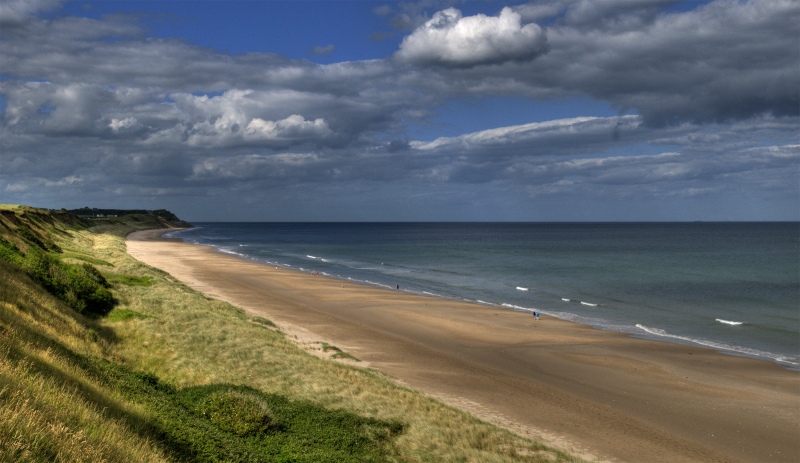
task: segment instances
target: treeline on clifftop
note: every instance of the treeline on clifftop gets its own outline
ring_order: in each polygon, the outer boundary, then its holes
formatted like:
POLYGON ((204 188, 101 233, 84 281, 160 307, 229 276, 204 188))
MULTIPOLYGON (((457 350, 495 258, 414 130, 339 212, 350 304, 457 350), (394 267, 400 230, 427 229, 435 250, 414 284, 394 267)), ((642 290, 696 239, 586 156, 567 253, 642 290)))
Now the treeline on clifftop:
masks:
POLYGON ((153 210, 145 210, 135 209, 131 210, 121 209, 115 209, 93 208, 86 207, 78 209, 64 210, 69 214, 83 218, 103 218, 127 216, 153 216, 163 221, 171 227, 184 228, 189 227, 192 225, 180 219, 173 213, 165 209, 153 210))

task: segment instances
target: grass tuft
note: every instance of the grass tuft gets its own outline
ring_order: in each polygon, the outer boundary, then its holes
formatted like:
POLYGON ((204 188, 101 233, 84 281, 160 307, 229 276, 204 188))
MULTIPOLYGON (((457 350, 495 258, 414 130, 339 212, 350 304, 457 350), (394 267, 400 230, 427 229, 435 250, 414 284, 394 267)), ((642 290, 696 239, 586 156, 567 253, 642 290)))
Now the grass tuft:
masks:
POLYGON ((114 274, 109 280, 110 283, 115 284, 122 284, 130 286, 141 286, 146 287, 151 286, 156 283, 153 278, 149 276, 139 276, 120 274, 114 274))
POLYGON ((263 317, 257 316, 250 319, 253 323, 270 328, 276 329, 279 327, 273 322, 263 317))
POLYGON ((130 309, 114 308, 116 309, 112 310, 106 318, 107 321, 112 322, 124 321, 136 319, 141 319, 152 318, 152 317, 138 312, 130 309))
POLYGON ((341 349, 337 347, 324 342, 320 342, 322 351, 327 353, 331 351, 335 352, 331 356, 331 358, 336 359, 347 359, 352 360, 356 362, 360 362, 360 360, 354 356, 341 350, 341 349))

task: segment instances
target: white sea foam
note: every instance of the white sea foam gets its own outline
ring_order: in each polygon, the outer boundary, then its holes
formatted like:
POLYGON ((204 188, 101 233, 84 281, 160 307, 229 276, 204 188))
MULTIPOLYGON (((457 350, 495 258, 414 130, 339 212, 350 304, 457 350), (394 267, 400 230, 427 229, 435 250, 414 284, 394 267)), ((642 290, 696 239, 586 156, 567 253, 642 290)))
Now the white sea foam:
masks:
POLYGON ((669 338, 719 350, 731 352, 743 355, 771 359, 775 361, 796 366, 800 365, 800 363, 780 355, 755 349, 738 346, 728 345, 723 343, 671 334, 661 329, 648 327, 640 324, 634 325, 641 330, 647 333, 655 336, 669 338))
POLYGON ((368 280, 362 280, 366 283, 375 286, 392 289, 395 289, 395 287, 385 284, 368 280))
MULTIPOLYGON (((630 324, 631 306, 635 301, 620 299, 620 303, 613 304, 613 315, 604 304, 581 301, 582 297, 576 293, 576 299, 558 296, 558 292, 570 292, 568 285, 558 288, 548 286, 547 281, 539 282, 533 274, 519 273, 518 269, 502 271, 497 275, 505 284, 487 286, 483 276, 466 271, 458 267, 442 272, 435 266, 430 269, 424 265, 410 264, 406 267, 394 263, 386 264, 382 260, 392 258, 368 253, 366 258, 357 253, 347 257, 337 256, 324 265, 327 260, 318 256, 302 253, 312 249, 317 253, 326 254, 331 251, 318 248, 319 242, 288 245, 277 248, 254 239, 254 244, 242 240, 234 231, 232 235, 226 231, 229 244, 220 246, 215 244, 210 245, 221 252, 264 264, 263 255, 269 255, 271 260, 266 261, 267 265, 295 270, 302 265, 301 271, 318 270, 320 274, 329 275, 321 267, 331 272, 346 281, 373 286, 395 289, 398 282, 406 293, 426 294, 413 288, 415 282, 409 279, 433 282, 426 289, 448 295, 442 296, 486 305, 490 307, 500 307, 504 294, 502 288, 513 288, 526 294, 511 298, 513 302, 534 305, 543 304, 544 309, 551 308, 553 316, 609 330, 660 338, 666 341, 702 345, 744 355, 762 356, 757 353, 750 354, 737 347, 724 346, 726 344, 751 343, 749 336, 759 335, 762 323, 756 323, 748 319, 742 320, 718 319, 714 322, 724 326, 710 324, 711 318, 706 318, 706 328, 710 328, 708 337, 716 337, 720 331, 727 331, 727 338, 711 341, 698 341, 688 338, 689 334, 683 333, 683 324, 673 324, 671 319, 664 320, 664 329, 687 337, 676 336, 664 331, 660 333, 655 329, 630 324), (563 313, 557 309, 559 298, 563 303, 559 308, 567 310, 580 304, 588 309, 572 309, 582 314, 563 313), (537 285, 536 291, 511 282, 521 280, 537 285), (614 315, 613 322, 605 319, 614 315), (544 302, 549 295, 550 302, 544 302), (486 302, 487 298, 496 302, 486 302), (519 296, 526 298, 524 303, 519 296), (651 333, 645 329, 656 330, 651 333)), ((780 345, 773 348, 775 353, 765 356, 775 361, 799 370, 800 358, 780 345)), ((633 320, 652 326, 651 309, 662 309, 658 294, 653 294, 653 307, 647 307, 636 315, 638 319, 633 320)), ((173 234, 188 242, 208 246, 209 240, 214 241, 215 234, 191 236, 198 229, 192 229, 184 239, 182 233, 173 234)), ((510 310, 524 310, 526 308, 512 304, 501 305, 510 310)), ((681 307, 671 311, 677 316, 682 316, 681 307)), ((739 308, 731 307, 731 314, 739 308)))
POLYGON ((531 308, 516 305, 507 303, 502 303, 501 306, 515 310, 521 311, 532 312, 536 310, 531 308))
POLYGON ((227 248, 218 248, 217 250, 222 253, 227 254, 246 259, 250 258, 245 254, 237 252, 227 248))

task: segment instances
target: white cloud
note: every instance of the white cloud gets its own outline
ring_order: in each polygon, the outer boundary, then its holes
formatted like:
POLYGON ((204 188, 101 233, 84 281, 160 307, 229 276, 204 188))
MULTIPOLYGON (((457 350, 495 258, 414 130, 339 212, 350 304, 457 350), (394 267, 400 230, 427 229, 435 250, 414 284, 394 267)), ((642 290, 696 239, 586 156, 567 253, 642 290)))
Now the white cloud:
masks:
MULTIPOLYGON (((0 17, 18 22, 0 28, 0 57, 6 77, 0 81, 0 174, 0 186, 9 201, 61 206, 70 198, 90 197, 139 205, 161 194, 193 199, 206 195, 239 203, 239 191, 351 191, 341 202, 368 197, 376 203, 407 195, 439 197, 488 191, 507 192, 510 198, 527 198, 524 192, 592 198, 703 196, 760 198, 779 217, 798 217, 797 194, 800 152, 797 145, 799 78, 797 62, 800 4, 795 0, 713 0, 674 11, 659 0, 562 0, 531 2, 497 14, 466 17, 450 8, 430 17, 428 8, 447 3, 440 0, 398 4, 376 10, 398 27, 416 28, 391 58, 320 65, 270 53, 227 54, 180 40, 149 37, 140 17, 119 15, 93 19, 35 13, 48 2, 0 0, 0 17), (513 99, 508 118, 489 113, 447 114, 448 102, 487 98, 513 99), (573 108, 551 118, 537 110, 537 98, 559 98, 567 95, 600 102, 601 109, 573 108), (429 139, 437 123, 453 124, 448 138, 429 139), (457 126, 466 120, 466 126, 497 127, 468 133, 457 126), (627 116, 609 116, 605 103, 627 116), (509 120, 538 122, 502 127, 509 120), (389 182, 397 194, 386 196, 389 182), (546 33, 534 23, 548 24, 546 33), (522 114, 528 101, 531 113, 522 114)), ((425 217, 442 219, 432 208, 425 217)), ((286 201, 286 210, 299 203, 286 201)))
POLYGON ((459 10, 451 8, 438 12, 432 18, 404 39, 397 54, 400 61, 425 65, 441 65, 451 67, 470 67, 475 65, 500 63, 509 61, 530 59, 546 51, 546 35, 542 28, 533 23, 522 26, 520 14, 507 7, 497 16, 492 17, 481 14, 464 18, 459 10))
POLYGON ((524 124, 497 128, 461 135, 457 137, 441 137, 429 142, 414 141, 409 145, 413 148, 422 151, 442 151, 466 154, 474 153, 489 154, 497 152, 507 155, 534 155, 567 153, 572 154, 583 149, 598 150, 615 143, 619 133, 623 133, 628 140, 641 137, 641 117, 632 115, 617 117, 579 117, 524 124))
POLYGON ((122 119, 113 118, 109 124, 109 126, 114 132, 118 132, 128 130, 136 127, 139 125, 137 120, 133 117, 127 117, 122 119))
POLYGON ((257 118, 250 121, 245 130, 245 138, 252 140, 273 140, 309 138, 322 138, 331 135, 331 131, 324 119, 318 118, 313 121, 307 120, 301 116, 296 114, 279 121, 269 121, 257 118))
POLYGON ((37 12, 52 10, 60 5, 60 0, 3 0, 0 4, 0 24, 11 24, 24 21, 37 12))

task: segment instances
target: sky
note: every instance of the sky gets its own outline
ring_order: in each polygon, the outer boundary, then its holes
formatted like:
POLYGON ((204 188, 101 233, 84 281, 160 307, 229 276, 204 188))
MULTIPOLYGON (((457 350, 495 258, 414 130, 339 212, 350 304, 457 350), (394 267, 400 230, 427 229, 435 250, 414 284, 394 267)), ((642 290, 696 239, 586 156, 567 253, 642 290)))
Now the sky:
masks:
POLYGON ((341 1, 199 0, 118 1, 1 0, 0 5, 0 202, 56 209, 81 207, 167 209, 188 221, 731 221, 800 220, 800 2, 795 0, 713 1, 633 0, 465 1, 341 1))

